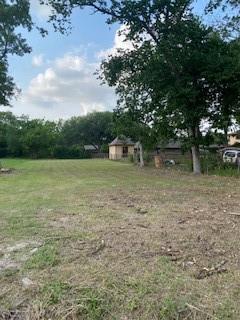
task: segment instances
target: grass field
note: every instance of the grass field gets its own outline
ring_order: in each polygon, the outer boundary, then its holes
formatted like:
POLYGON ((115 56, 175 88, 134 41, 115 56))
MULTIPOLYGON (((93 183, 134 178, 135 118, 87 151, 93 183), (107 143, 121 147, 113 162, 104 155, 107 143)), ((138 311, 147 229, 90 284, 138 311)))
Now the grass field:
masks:
POLYGON ((233 178, 210 176, 195 177, 190 174, 171 170, 139 169, 130 164, 105 160, 44 160, 40 161, 20 160, 4 160, 3 165, 16 169, 10 174, 0 175, 0 319, 27 319, 31 320, 44 319, 106 319, 125 320, 146 319, 181 320, 186 319, 201 320, 214 319, 219 320, 240 319, 240 254, 239 250, 240 238, 240 184, 239 179, 233 178))

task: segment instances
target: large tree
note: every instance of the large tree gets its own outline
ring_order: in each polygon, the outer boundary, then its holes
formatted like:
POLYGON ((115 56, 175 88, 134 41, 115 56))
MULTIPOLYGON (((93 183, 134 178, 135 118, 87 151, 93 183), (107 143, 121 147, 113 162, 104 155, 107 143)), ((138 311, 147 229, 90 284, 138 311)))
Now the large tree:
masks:
MULTIPOLYGON (((30 14, 30 0, 0 0, 0 106, 6 106, 10 105, 11 99, 17 91, 13 80, 8 74, 8 55, 15 55, 22 56, 27 53, 31 53, 31 49, 26 40, 21 34, 21 28, 26 30, 31 31, 35 25, 30 14)), ((37 27, 44 36, 45 31, 42 29, 37 27)))
POLYGON ((178 23, 177 28, 165 36, 156 47, 150 43, 145 43, 137 50, 112 57, 103 64, 104 77, 110 85, 116 86, 119 97, 118 108, 136 115, 142 121, 146 121, 156 132, 181 137, 187 140, 192 152, 194 173, 201 172, 200 163, 199 146, 204 143, 201 131, 201 126, 209 129, 214 128, 227 130, 240 110, 240 87, 239 41, 231 43, 223 41, 219 35, 210 28, 202 25, 196 18, 189 16, 189 19, 184 19, 183 23, 178 23))

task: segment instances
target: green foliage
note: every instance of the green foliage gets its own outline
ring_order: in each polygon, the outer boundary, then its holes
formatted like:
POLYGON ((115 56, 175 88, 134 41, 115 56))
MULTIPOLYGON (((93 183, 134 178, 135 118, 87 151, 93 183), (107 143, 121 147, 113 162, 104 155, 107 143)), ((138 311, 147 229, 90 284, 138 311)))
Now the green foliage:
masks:
POLYGON ((238 81, 240 69, 238 53, 229 48, 234 45, 225 43, 217 36, 213 36, 212 30, 204 27, 195 19, 179 24, 179 30, 166 36, 167 41, 163 40, 156 47, 145 44, 134 52, 126 53, 119 57, 113 58, 103 64, 103 72, 109 84, 115 85, 120 96, 118 109, 121 113, 127 111, 141 119, 146 119, 157 135, 174 136, 178 135, 188 139, 188 146, 198 146, 205 143, 200 131, 200 123, 206 119, 210 120, 213 127, 227 131, 235 115, 239 113, 239 98, 240 94, 238 81), (220 74, 220 69, 228 70, 223 78, 220 74), (116 69, 120 60, 122 64, 122 70, 116 69), (230 59, 227 51, 231 52, 235 56, 230 59), (172 52, 167 57, 160 52, 172 52), (184 43, 185 39, 191 39, 188 44, 184 43), (135 73, 131 72, 133 67, 137 69, 135 73), (182 29, 181 34, 178 32, 182 29))
POLYGON ((225 163, 223 161, 221 156, 222 155, 215 152, 211 152, 207 151, 201 155, 201 161, 202 165, 203 173, 210 174, 215 174, 223 176, 239 176, 240 174, 236 165, 237 164, 225 163))
POLYGON ((57 125, 53 122, 35 119, 36 120, 30 120, 24 121, 23 126, 21 130, 23 133, 21 140, 23 148, 23 153, 28 156, 32 158, 43 158, 47 157, 52 156, 52 150, 57 141, 58 129, 57 125))
POLYGON ((12 77, 8 76, 8 66, 6 61, 1 61, 0 59, 0 85, 1 83, 0 90, 0 106, 9 106, 11 97, 14 96, 15 92, 16 92, 16 88, 14 83, 12 77))
POLYGON ((224 164, 221 166, 216 168, 209 173, 220 176, 223 176, 238 177, 239 179, 240 175, 240 171, 238 171, 237 167, 233 165, 229 164, 224 164))
POLYGON ((11 98, 16 94, 16 88, 12 78, 8 74, 8 54, 14 55, 13 54, 21 56, 27 53, 30 53, 31 49, 19 31, 19 28, 27 29, 29 31, 33 28, 33 23, 30 14, 30 5, 29 0, 14 0, 10 1, 4 0, 0 0, 0 58, 0 105, 9 106, 11 98))
POLYGON ((114 136, 113 129, 112 113, 108 112, 95 112, 86 116, 72 118, 64 122, 59 122, 47 121, 39 119, 30 120, 27 116, 16 117, 10 112, 0 112, 0 157, 26 157, 35 159, 40 158, 54 158, 66 159, 70 158, 77 159, 84 159, 92 157, 90 151, 84 149, 84 145, 91 145, 101 152, 108 152, 108 145, 112 140, 114 136))
POLYGON ((143 156, 144 162, 145 164, 149 164, 153 159, 153 158, 149 152, 144 152, 143 156))
POLYGON ((204 173, 208 173, 216 169, 221 167, 223 164, 222 160, 221 155, 216 153, 217 152, 211 152, 207 151, 203 153, 201 157, 202 167, 202 169, 204 173))
POLYGON ((134 155, 129 155, 128 158, 129 162, 134 163, 134 155))
POLYGON ((65 122, 62 127, 61 138, 62 143, 70 146, 75 145, 92 145, 97 149, 103 145, 107 144, 114 139, 113 132, 113 121, 111 112, 95 112, 79 117, 73 117, 65 122))
POLYGON ((69 146, 63 146, 57 145, 59 146, 54 147, 53 154, 54 158, 65 159, 87 159, 91 157, 90 153, 87 151, 85 151, 83 147, 75 146, 77 145, 69 146))
POLYGON ((219 19, 218 26, 224 36, 231 37, 238 37, 240 33, 240 1, 238 0, 210 0, 208 5, 206 8, 206 12, 212 14, 216 11, 217 11, 217 15, 219 18, 219 9, 222 10, 222 15, 223 15, 222 19, 219 19))
POLYGON ((145 123, 144 124, 144 119, 139 119, 136 114, 134 114, 130 112, 125 112, 125 111, 121 109, 116 109, 114 115, 114 124, 115 126, 114 131, 116 136, 124 135, 124 137, 131 137, 132 140, 136 142, 140 140, 143 145, 143 147, 147 150, 152 150, 155 146, 157 142, 155 133, 150 126, 145 123))
POLYGON ((101 144, 100 151, 102 153, 108 153, 109 152, 109 148, 108 144, 103 144, 102 146, 101 144))

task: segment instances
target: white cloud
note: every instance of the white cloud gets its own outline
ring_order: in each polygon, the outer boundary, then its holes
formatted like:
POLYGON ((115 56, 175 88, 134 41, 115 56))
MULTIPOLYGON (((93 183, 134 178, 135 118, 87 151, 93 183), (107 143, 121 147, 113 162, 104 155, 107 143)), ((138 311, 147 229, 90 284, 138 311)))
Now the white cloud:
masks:
POLYGON ((32 65, 36 67, 39 67, 43 65, 44 64, 43 55, 41 54, 37 55, 34 55, 32 59, 32 65))
POLYGON ((126 35, 125 37, 124 31, 127 32, 126 29, 126 28, 123 24, 116 32, 115 34, 113 47, 106 50, 101 50, 101 51, 97 53, 97 58, 100 59, 104 59, 111 55, 116 55, 119 49, 126 50, 133 50, 134 48, 132 42, 128 40, 126 40, 126 35))
POLYGON ((30 3, 31 3, 31 7, 32 13, 40 19, 42 19, 46 20, 49 16, 51 12, 51 10, 49 6, 44 5, 40 5, 39 0, 31 0, 30 3))
POLYGON ((44 117, 51 119, 67 118, 74 115, 82 115, 95 110, 101 111, 110 109, 116 104, 115 95, 112 89, 106 86, 102 86, 94 73, 99 65, 95 63, 91 63, 81 56, 69 53, 62 57, 56 59, 50 63, 48 68, 31 80, 27 90, 23 91, 21 98, 14 109, 16 113, 30 114, 31 117, 44 117))

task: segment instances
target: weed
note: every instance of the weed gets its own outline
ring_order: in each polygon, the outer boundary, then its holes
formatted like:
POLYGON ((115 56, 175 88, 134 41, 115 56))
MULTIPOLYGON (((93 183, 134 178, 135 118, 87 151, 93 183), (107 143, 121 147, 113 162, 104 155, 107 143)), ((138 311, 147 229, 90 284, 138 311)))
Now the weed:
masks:
POLYGON ((59 257, 57 247, 52 244, 48 244, 38 249, 40 250, 38 250, 26 263, 26 268, 29 269, 43 269, 48 267, 52 267, 58 264, 59 260, 59 257))
POLYGON ((61 300, 70 287, 68 284, 57 280, 57 281, 50 282, 44 285, 44 286, 41 290, 45 298, 46 301, 47 299, 48 304, 53 305, 51 304, 56 304, 61 301, 61 300))
POLYGON ((178 318, 178 313, 179 315, 178 309, 178 305, 171 297, 167 297, 161 302, 161 306, 159 314, 159 319, 164 320, 174 320, 178 318))
POLYGON ((79 314, 85 317, 83 318, 85 319, 94 320, 98 320, 105 319, 105 318, 109 313, 111 309, 111 307, 110 298, 108 294, 102 290, 95 288, 85 288, 80 290, 80 293, 78 301, 79 306, 79 314))

